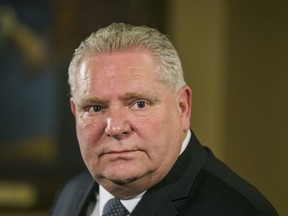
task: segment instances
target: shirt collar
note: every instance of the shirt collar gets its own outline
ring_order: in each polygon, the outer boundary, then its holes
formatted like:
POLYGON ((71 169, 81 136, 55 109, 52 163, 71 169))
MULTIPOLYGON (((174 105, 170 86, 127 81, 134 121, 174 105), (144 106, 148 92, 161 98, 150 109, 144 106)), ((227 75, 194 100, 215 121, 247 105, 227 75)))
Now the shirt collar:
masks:
MULTIPOLYGON (((102 215, 103 209, 106 202, 115 197, 111 194, 104 188, 100 185, 99 184, 99 189, 100 199, 99 203, 100 211, 100 215, 102 215)), ((141 199, 144 194, 147 191, 144 191, 144 192, 128 200, 120 200, 121 202, 127 210, 131 213, 141 199)))

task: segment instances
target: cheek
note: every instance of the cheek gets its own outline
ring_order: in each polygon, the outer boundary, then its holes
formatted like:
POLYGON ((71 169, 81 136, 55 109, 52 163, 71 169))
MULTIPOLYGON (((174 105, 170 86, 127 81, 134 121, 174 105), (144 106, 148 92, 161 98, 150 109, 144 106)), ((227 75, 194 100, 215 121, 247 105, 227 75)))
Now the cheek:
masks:
POLYGON ((180 117, 178 113, 174 110, 170 110, 166 108, 164 109, 159 109, 151 114, 148 118, 143 120, 143 119, 138 122, 138 126, 144 131, 154 137, 154 138, 161 137, 161 139, 172 136, 175 134, 177 134, 180 127, 181 122, 180 121, 180 117))
MULTIPOLYGON (((166 154, 173 154, 173 152, 177 152, 179 148, 181 141, 180 135, 182 131, 181 122, 178 112, 175 112, 175 110, 166 110, 156 114, 155 117, 150 120, 147 126, 148 133, 150 134, 151 139, 153 139, 157 142, 154 147, 158 149, 159 153, 166 154)), ((164 155, 160 155, 164 157, 166 156, 164 155)))
POLYGON ((146 149, 149 155, 156 160, 160 160, 169 155, 166 154, 173 154, 173 152, 177 152, 178 148, 179 138, 180 122, 176 115, 172 116, 164 112, 158 112, 152 117, 151 115, 149 119, 142 120, 138 122, 137 132, 140 137, 145 140, 142 147, 146 149))
POLYGON ((78 141, 80 149, 81 154, 84 162, 89 170, 92 172, 95 169, 93 168, 98 162, 98 155, 100 154, 101 150, 101 145, 99 145, 99 142, 101 135, 100 131, 101 129, 99 124, 88 122, 90 123, 85 123, 81 120, 76 123, 77 127, 76 128, 78 141))
POLYGON ((80 118, 76 120, 76 129, 78 140, 80 146, 81 152, 88 151, 96 145, 97 145, 97 140, 99 140, 101 136, 101 133, 103 126, 104 125, 99 122, 98 123, 95 121, 84 121, 80 118))

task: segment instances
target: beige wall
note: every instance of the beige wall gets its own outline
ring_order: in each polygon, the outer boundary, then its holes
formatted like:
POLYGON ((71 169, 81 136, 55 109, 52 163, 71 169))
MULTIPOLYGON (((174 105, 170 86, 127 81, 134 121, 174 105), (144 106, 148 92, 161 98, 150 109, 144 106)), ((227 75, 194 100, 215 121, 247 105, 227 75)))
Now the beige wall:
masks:
POLYGON ((250 1, 202 0, 170 0, 168 15, 168 30, 181 56, 186 77, 193 91, 192 127, 204 145, 208 146, 223 160, 242 176, 258 187, 273 204, 280 215, 288 215, 287 201, 288 187, 288 37, 287 21, 288 17, 288 4, 287 0, 265 1, 258 0, 250 1))
POLYGON ((188 83, 192 88, 193 94, 192 125, 199 138, 212 148, 219 156, 223 156, 223 111, 224 99, 223 94, 225 82, 224 66, 225 66, 225 26, 225 9, 222 5, 215 1, 211 1, 210 5, 207 6, 207 2, 202 0, 192 1, 175 1, 170 4, 171 9, 169 16, 169 23, 168 27, 171 33, 171 37, 178 51, 182 61, 186 79, 188 83))

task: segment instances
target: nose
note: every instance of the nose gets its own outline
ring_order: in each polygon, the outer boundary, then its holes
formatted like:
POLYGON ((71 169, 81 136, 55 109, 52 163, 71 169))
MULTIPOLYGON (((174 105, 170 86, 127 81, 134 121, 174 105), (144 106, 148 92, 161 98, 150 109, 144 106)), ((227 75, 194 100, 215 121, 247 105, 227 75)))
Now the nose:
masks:
POLYGON ((129 134, 131 131, 132 130, 130 125, 126 116, 123 112, 116 112, 114 111, 113 113, 110 111, 106 121, 106 125, 105 132, 107 135, 116 139, 121 139, 129 134))

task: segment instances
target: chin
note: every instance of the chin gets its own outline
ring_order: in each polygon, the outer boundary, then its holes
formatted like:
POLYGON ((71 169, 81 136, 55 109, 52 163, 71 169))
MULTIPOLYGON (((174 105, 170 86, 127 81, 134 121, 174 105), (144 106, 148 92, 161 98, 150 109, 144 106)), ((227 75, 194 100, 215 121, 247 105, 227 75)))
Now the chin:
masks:
POLYGON ((121 185, 129 184, 134 182, 138 180, 140 178, 138 177, 134 177, 136 176, 131 177, 125 176, 126 177, 122 176, 112 176, 114 177, 105 178, 107 179, 114 183, 114 184, 121 185))

